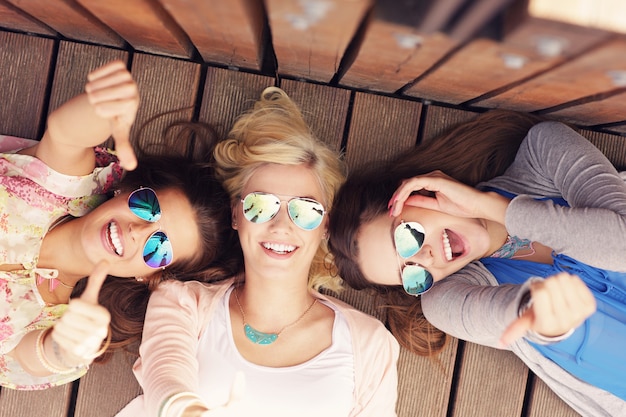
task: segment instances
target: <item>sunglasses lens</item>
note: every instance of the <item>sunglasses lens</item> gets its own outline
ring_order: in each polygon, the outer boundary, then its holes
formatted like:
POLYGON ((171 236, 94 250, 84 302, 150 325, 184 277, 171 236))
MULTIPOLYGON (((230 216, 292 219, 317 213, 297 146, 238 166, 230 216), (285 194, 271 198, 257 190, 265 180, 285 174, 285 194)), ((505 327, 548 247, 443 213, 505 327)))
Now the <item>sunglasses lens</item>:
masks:
POLYGON ((150 268, 162 268, 168 265, 172 262, 173 256, 172 246, 170 241, 166 234, 158 230, 149 237, 144 247, 143 254, 144 261, 150 268))
POLYGON ((143 220, 150 222, 155 222, 159 220, 161 216, 161 211, 158 199, 154 191, 149 188, 142 188, 132 192, 129 196, 128 201, 129 209, 138 217, 143 220))
POLYGON ((411 295, 419 295, 424 293, 430 289, 434 282, 432 275, 423 268, 415 265, 406 265, 402 272, 402 278, 404 290, 411 295))
POLYGON ((325 211, 323 205, 315 200, 304 198, 294 198, 288 202, 288 211, 290 217, 296 226, 308 231, 316 229, 321 224, 325 211))
POLYGON ((403 222, 397 226, 394 232, 394 240, 397 252, 404 259, 408 258, 416 254, 421 248, 423 244, 425 236, 425 231, 421 224, 414 222, 403 222))
POLYGON ((258 193, 249 193, 243 200, 243 213, 245 218, 252 223, 263 223, 272 219, 279 212, 281 201, 275 196, 270 194, 258 193))

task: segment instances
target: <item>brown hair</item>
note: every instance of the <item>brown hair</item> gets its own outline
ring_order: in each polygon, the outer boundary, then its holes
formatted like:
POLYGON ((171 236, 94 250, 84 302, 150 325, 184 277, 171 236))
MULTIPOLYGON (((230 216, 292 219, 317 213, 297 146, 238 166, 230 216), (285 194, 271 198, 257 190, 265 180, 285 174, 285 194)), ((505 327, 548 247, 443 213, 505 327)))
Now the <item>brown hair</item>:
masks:
POLYGON ((390 329, 402 346, 419 355, 430 356, 442 350, 446 342, 446 335, 428 322, 422 312, 420 297, 409 297, 400 286, 384 286, 371 283, 366 280, 357 262, 359 251, 357 239, 360 227, 388 211, 387 206, 389 199, 403 179, 440 170, 458 180, 472 186, 502 174, 513 161, 520 145, 530 128, 541 120, 536 116, 508 111, 494 110, 482 114, 471 121, 460 125, 435 140, 417 146, 413 151, 404 153, 393 161, 374 165, 350 174, 336 197, 334 211, 330 217, 329 230, 329 247, 335 258, 336 265, 341 276, 347 284, 356 289, 372 289, 380 295, 390 329))
MULTIPOLYGON (((231 277, 239 273, 243 266, 241 250, 235 233, 230 226, 230 200, 228 194, 214 175, 212 152, 217 136, 210 126, 197 123, 175 123, 168 127, 158 146, 140 148, 136 149, 139 163, 137 169, 126 173, 119 187, 121 191, 132 191, 141 187, 148 187, 157 191, 174 188, 181 191, 190 202, 200 237, 200 244, 193 257, 186 259, 177 259, 164 270, 158 270, 152 275, 139 282, 134 279, 109 276, 105 282, 99 296, 99 302, 110 311, 112 340, 110 350, 123 347, 134 351, 140 342, 148 300, 151 292, 159 282, 169 279, 182 281, 195 280, 205 282, 214 282, 231 277), (175 142, 176 147, 167 145, 175 142)), ((80 294, 84 289, 83 279, 74 291, 73 296, 80 294)))

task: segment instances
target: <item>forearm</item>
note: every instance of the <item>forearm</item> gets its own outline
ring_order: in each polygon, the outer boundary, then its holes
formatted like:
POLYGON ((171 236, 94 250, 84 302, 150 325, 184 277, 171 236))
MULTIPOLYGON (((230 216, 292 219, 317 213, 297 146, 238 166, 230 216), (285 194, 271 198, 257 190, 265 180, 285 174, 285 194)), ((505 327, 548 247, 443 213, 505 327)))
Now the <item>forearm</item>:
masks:
POLYGON ((76 372, 77 367, 68 366, 63 359, 63 352, 57 347, 53 346, 53 342, 50 333, 50 329, 44 329, 31 331, 25 335, 11 353, 23 369, 31 375, 41 377, 56 374, 76 372))

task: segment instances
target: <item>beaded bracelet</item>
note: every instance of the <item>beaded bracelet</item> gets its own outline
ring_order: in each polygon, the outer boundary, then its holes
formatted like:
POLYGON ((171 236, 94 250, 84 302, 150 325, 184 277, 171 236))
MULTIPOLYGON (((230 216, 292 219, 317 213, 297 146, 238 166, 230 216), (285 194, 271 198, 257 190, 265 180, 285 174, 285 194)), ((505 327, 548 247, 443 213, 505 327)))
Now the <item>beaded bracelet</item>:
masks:
POLYGON ((53 365, 48 359, 45 354, 44 345, 45 339, 50 331, 51 331, 52 327, 50 327, 42 331, 41 331, 37 337, 35 344, 35 351, 37 358, 43 367, 49 372, 53 374, 65 374, 74 372, 76 368, 65 369, 59 368, 53 365))

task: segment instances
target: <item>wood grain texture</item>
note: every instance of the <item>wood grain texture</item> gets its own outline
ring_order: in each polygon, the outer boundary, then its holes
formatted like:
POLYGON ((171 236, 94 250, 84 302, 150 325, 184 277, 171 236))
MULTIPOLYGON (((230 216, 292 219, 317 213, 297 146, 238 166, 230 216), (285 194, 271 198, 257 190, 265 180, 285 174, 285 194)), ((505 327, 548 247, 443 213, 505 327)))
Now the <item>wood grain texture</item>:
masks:
POLYGON ((261 66, 261 59, 264 45, 262 45, 263 15, 261 6, 259 2, 246 0, 207 0, 191 2, 186 0, 161 0, 163 6, 189 36, 204 60, 225 65, 259 70, 261 66))
POLYGON ((270 77, 216 68, 209 68, 206 75, 205 85, 202 98, 202 103, 198 120, 212 124, 221 138, 228 133, 237 117, 245 111, 249 110, 259 98, 262 91, 267 87, 274 85, 274 79, 270 77))
POLYGON ((3 388, 0 391, 0 417, 40 417, 63 416, 67 415, 68 410, 70 403, 72 384, 67 384, 62 386, 56 387, 41 391, 19 391, 3 388))
POLYGON ((454 375, 458 382, 452 416, 463 417, 482 417, 486 416, 511 417, 517 417, 521 415, 528 372, 526 366, 512 353, 466 342, 458 375, 454 375))
POLYGON ((15 136, 32 139, 39 139, 43 133, 46 91, 48 85, 54 44, 53 40, 7 32, 0 32, 0 90, 3 94, 2 103, 0 107, 0 133, 15 136))
POLYGON ((399 380, 398 393, 399 399, 397 407, 398 417, 412 417, 423 414, 429 417, 443 417, 447 415, 448 404, 450 399, 449 395, 451 388, 458 344, 458 340, 450 337, 447 345, 441 353, 435 358, 428 358, 415 355, 402 348, 398 363, 398 374, 399 380))
POLYGON ((283 75, 287 75, 305 79, 327 82, 331 80, 337 71, 341 60, 358 27, 373 2, 369 0, 328 0, 324 1, 304 0, 296 2, 291 0, 267 0, 266 5, 275 53, 278 63, 278 72, 283 75))
POLYGON ((535 378, 531 390, 531 395, 529 400, 527 417, 542 417, 546 416, 555 417, 576 417, 580 415, 571 408, 552 391, 543 381, 538 378, 535 378))
POLYGON ((93 364, 88 373, 80 381, 76 402, 76 407, 74 417, 112 417, 128 403, 142 392, 141 388, 137 382, 132 372, 132 366, 137 358, 132 355, 121 352, 117 352, 110 361, 104 364, 93 364), (119 381, 124 381, 123 385, 119 381))
POLYGON ((358 92, 355 97, 346 151, 346 161, 350 171, 374 161, 388 160, 403 150, 409 149, 415 145, 420 121, 421 103, 358 92))
POLYGON ((176 147, 177 143, 168 143, 166 148, 159 150, 152 146, 162 146, 165 128, 174 122, 181 121, 191 121, 193 117, 199 85, 200 75, 200 65, 191 62, 145 54, 134 54, 131 72, 138 85, 140 96, 140 105, 136 120, 131 132, 131 140, 140 146, 150 148, 152 152, 171 152, 176 147))
POLYGON ((56 36, 56 31, 37 20, 19 8, 14 6, 6 0, 0 0, 0 27, 24 32, 52 36, 56 36))
POLYGON ((69 39, 73 39, 113 46, 122 47, 124 44, 124 40, 112 30, 97 19, 90 13, 74 1, 70 0, 57 0, 53 1, 45 0, 6 0, 15 6, 20 8, 32 16, 64 36, 69 39))
POLYGON ((121 50, 86 44, 63 41, 61 40, 58 51, 54 78, 50 95, 48 114, 73 97, 83 93, 89 72, 113 60, 121 60, 125 62, 128 60, 128 53, 121 50))
MULTIPOLYGON (((546 109, 576 100, 595 95, 610 92, 624 86, 620 76, 613 77, 612 74, 619 74, 626 71, 626 38, 622 39, 618 38, 603 44, 550 71, 536 77, 514 88, 500 94, 497 98, 499 103, 507 103, 507 107, 519 111, 534 111, 546 109)), ((494 104, 494 100, 485 102, 482 104, 490 105, 494 104)), ((593 123, 592 115, 588 115, 589 122, 593 123)))
POLYGON ((186 34, 177 24, 171 16, 161 7, 159 3, 151 0, 135 0, 131 1, 121 0, 75 0, 97 18, 117 33, 136 49, 141 51, 178 57, 191 58, 194 54, 195 49, 186 34))
POLYGON ((281 86, 286 93, 298 104, 306 121, 309 125, 316 136, 327 144, 335 151, 339 152, 344 133, 348 110, 351 92, 348 90, 321 85, 295 81, 291 80, 283 80, 281 86))

